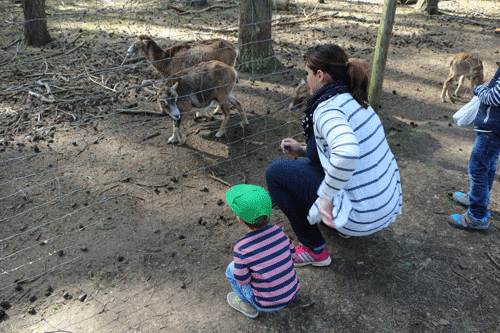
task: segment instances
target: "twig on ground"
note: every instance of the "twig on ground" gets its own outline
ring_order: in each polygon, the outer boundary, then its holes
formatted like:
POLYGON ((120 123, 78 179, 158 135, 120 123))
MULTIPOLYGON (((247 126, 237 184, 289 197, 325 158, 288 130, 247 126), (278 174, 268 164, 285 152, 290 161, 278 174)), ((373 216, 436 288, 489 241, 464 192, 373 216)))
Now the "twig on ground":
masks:
POLYGON ((65 54, 63 55, 67 55, 71 53, 72 53, 77 50, 85 44, 85 41, 82 41, 80 44, 70 50, 66 52, 59 52, 52 55, 50 56, 52 57, 61 55, 65 54))
POLYGON ((94 80, 89 73, 86 67, 85 66, 85 71, 88 77, 92 82, 105 88, 106 89, 110 90, 111 91, 116 92, 116 90, 100 83, 94 80))
POLYGON ((497 262, 496 261, 493 257, 489 252, 486 252, 487 255, 494 265, 500 270, 500 264, 497 262))
MULTIPOLYGON (((332 13, 334 14, 325 15, 296 21, 286 22, 277 22, 271 25, 271 27, 276 27, 292 25, 300 24, 300 23, 316 21, 325 20, 333 17, 334 16, 338 15, 340 13, 332 13)), ((215 30, 212 32, 217 33, 227 33, 238 32, 238 28, 235 28, 231 29, 223 29, 215 30)))
POLYGON ((5 50, 12 46, 22 41, 22 39, 18 39, 13 42, 4 47, 1 48, 5 50))
POLYGON ((81 33, 79 33, 73 40, 67 43, 67 47, 68 46, 74 43, 81 35, 81 33))
POLYGON ((448 213, 442 212, 434 211, 434 214, 448 215, 448 213))
POLYGON ((38 98, 42 101, 47 103, 51 103, 56 102, 55 98, 52 95, 48 98, 38 93, 34 92, 30 90, 29 89, 28 94, 34 96, 38 98))
POLYGON ((231 187, 231 185, 227 182, 219 178, 214 175, 207 175, 211 178, 229 187, 231 187))
POLYGON ((134 184, 141 187, 146 187, 159 188, 168 186, 170 184, 166 183, 161 185, 148 185, 137 183, 134 184))
POLYGON ((471 282, 471 280, 459 273, 452 269, 453 272, 464 279, 468 282, 471 282))
POLYGON ((314 305, 315 303, 315 301, 313 301, 307 304, 297 306, 293 307, 291 307, 292 311, 294 309, 306 308, 314 305))
POLYGON ((160 136, 160 133, 158 132, 156 133, 155 133, 151 135, 150 135, 143 139, 143 141, 147 141, 155 137, 160 136))
POLYGON ((116 185, 114 186, 113 186, 104 190, 100 192, 98 196, 100 196, 105 192, 113 189, 121 185, 116 185))

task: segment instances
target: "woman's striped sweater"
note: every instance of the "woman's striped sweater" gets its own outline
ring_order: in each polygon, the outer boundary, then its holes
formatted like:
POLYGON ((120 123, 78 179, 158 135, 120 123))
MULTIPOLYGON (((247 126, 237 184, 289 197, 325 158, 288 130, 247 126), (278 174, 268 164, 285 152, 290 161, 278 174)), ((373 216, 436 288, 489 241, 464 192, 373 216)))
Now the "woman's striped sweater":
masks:
MULTIPOLYGON (((319 156, 325 173, 325 177, 317 192, 320 197, 334 201, 334 223, 347 223, 342 227, 337 229, 342 233, 353 236, 369 235, 387 226, 401 213, 402 203, 402 196, 399 172, 396 161, 387 142, 381 122, 372 108, 365 109, 348 93, 337 95, 319 105, 314 114, 313 120, 315 137, 319 156)), ((318 223, 322 220, 319 211, 319 198, 310 210, 308 218, 311 224, 318 223)))

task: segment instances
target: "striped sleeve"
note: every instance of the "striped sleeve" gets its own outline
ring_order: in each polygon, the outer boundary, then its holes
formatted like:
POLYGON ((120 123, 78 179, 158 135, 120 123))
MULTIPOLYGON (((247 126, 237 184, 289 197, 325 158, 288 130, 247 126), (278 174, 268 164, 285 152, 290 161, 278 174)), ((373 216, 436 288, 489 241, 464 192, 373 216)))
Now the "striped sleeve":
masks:
POLYGON ((246 285, 250 283, 251 279, 251 274, 249 268, 246 266, 245 261, 245 256, 241 253, 238 251, 237 244, 235 244, 233 256, 234 264, 234 277, 235 281, 239 283, 239 284, 246 285))
POLYGON ((474 90, 474 94, 478 96, 479 100, 484 104, 492 106, 500 106, 500 78, 498 78, 496 83, 494 87, 490 89, 488 86, 484 85, 477 86, 474 90))
POLYGON ((353 130, 349 124, 348 121, 340 110, 326 109, 319 112, 315 122, 318 138, 328 145, 323 147, 318 147, 321 152, 328 158, 328 165, 323 165, 325 172, 325 177, 318 190, 317 194, 324 199, 331 200, 345 186, 352 176, 357 164, 359 156, 359 145, 353 130))
POLYGON ((291 240, 289 240, 289 248, 292 259, 293 260, 294 260, 298 257, 297 256, 296 250, 291 240))

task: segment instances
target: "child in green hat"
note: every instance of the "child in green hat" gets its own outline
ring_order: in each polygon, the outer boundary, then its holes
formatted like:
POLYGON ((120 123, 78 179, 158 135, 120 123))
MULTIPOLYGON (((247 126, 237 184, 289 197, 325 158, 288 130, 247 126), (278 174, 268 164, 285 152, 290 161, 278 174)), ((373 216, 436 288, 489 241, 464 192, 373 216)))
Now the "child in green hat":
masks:
POLYGON ((232 187, 226 194, 226 199, 231 209, 237 216, 239 223, 244 223, 249 232, 234 244, 234 261, 230 263, 226 271, 226 276, 231 284, 233 291, 227 295, 227 300, 230 306, 251 318, 257 317, 260 311, 268 312, 282 309, 293 301, 300 287, 300 284, 293 265, 293 257, 297 255, 293 244, 280 227, 275 225, 268 225, 272 209, 271 198, 265 189, 259 186, 242 184, 232 187))

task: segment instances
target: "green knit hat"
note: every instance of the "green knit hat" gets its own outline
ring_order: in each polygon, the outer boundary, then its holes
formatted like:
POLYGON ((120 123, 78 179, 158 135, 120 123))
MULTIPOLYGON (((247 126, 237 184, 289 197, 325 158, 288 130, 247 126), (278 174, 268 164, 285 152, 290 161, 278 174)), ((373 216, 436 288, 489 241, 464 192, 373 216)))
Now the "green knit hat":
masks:
POLYGON ((241 185, 236 185, 226 192, 226 199, 230 207, 235 214, 245 222, 249 224, 255 224, 257 218, 264 215, 270 218, 272 210, 272 202, 270 197, 266 190, 262 187, 248 184, 239 184, 241 185))

